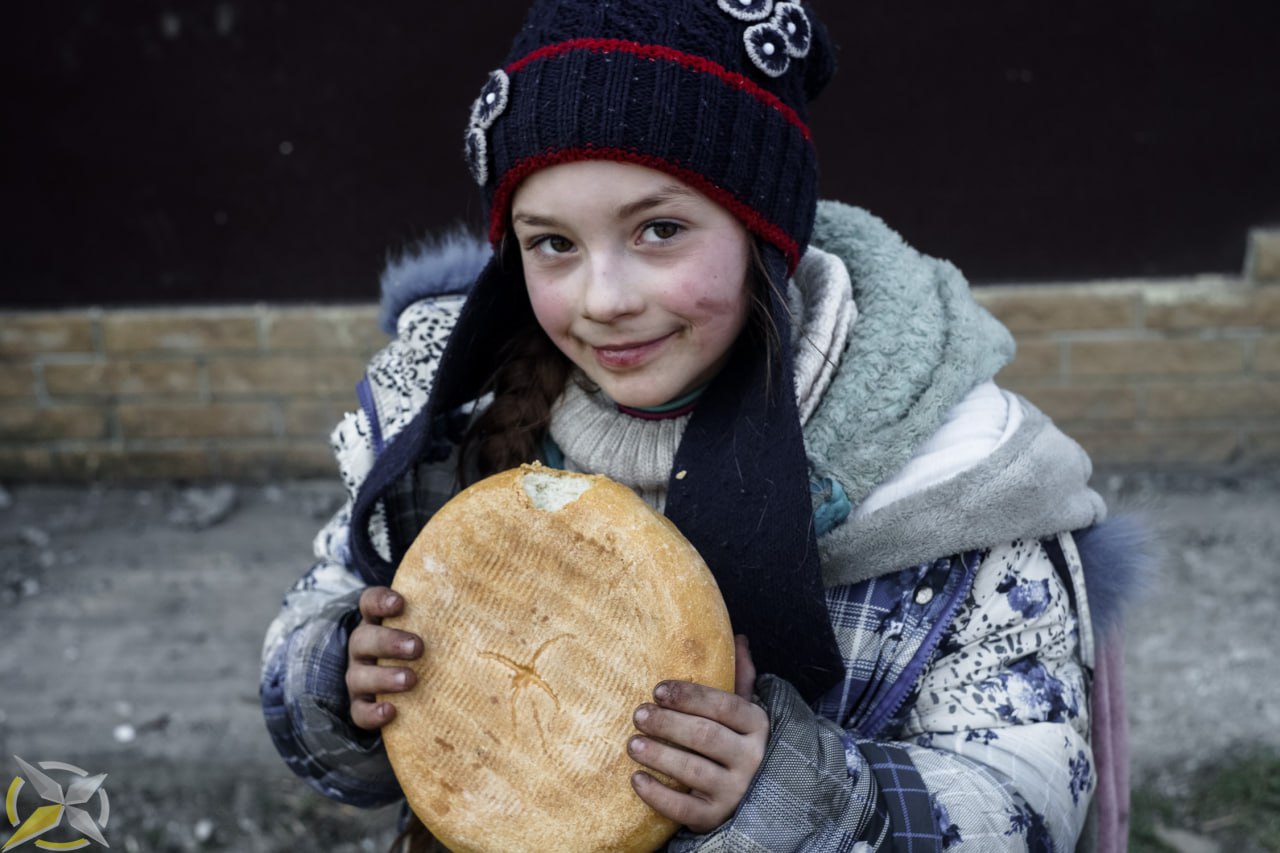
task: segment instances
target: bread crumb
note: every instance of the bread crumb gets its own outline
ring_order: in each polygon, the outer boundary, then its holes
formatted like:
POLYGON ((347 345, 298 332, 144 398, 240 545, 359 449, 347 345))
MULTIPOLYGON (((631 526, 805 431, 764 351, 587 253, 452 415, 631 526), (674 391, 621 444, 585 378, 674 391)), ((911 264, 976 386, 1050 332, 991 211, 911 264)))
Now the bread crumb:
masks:
POLYGON ((675 475, 675 479, 681 481, 685 479, 687 475, 687 470, 682 470, 675 475))

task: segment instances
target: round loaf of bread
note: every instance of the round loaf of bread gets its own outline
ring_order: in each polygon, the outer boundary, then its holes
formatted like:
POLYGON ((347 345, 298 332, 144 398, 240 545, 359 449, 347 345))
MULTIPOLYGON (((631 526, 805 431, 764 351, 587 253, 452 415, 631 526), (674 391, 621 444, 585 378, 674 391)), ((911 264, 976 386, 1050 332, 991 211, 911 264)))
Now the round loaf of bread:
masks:
POLYGON ((660 681, 677 678, 733 691, 734 643, 728 615, 713 577, 698 553, 669 521, 626 488, 604 477, 573 474, 533 465, 500 473, 465 489, 435 514, 400 563, 393 586, 407 600, 403 615, 384 623, 422 636, 426 653, 414 663, 418 685, 407 693, 387 696, 399 713, 382 731, 390 760, 412 809, 451 851, 653 851, 677 829, 638 798, 629 779, 638 766, 626 755, 626 742, 635 732, 632 716, 660 681))

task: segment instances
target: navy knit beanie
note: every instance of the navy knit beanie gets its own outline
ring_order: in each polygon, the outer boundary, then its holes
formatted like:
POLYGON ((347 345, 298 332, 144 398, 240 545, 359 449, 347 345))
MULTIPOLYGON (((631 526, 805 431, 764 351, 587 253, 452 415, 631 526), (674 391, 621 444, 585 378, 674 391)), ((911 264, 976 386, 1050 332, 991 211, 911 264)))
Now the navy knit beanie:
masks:
POLYGON ((547 0, 534 4, 503 66, 491 73, 473 107, 466 135, 467 164, 489 200, 491 242, 497 245, 505 231, 512 193, 525 177, 547 166, 575 160, 603 159, 638 163, 673 175, 734 213, 752 232, 781 251, 793 271, 809 241, 817 200, 817 168, 805 105, 826 84, 835 68, 824 27, 799 3, 764 0, 547 0))
MULTIPOLYGON (((769 310, 782 344, 776 359, 742 344, 700 398, 677 451, 665 512, 703 556, 717 578, 736 631, 748 635, 757 669, 787 678, 811 702, 839 680, 843 670, 825 603, 812 520, 807 461, 794 395, 789 315, 781 289, 809 243, 817 203, 817 168, 805 103, 825 86, 835 67, 826 31, 806 5, 770 0, 536 0, 503 66, 490 74, 471 110, 464 152, 489 205, 490 239, 497 250, 507 230, 511 197, 524 178, 545 167, 580 160, 608 160, 643 165, 672 175, 730 211, 757 237, 772 288, 769 310)), ((428 407, 380 456, 356 499, 352 524, 353 555, 367 583, 387 583, 394 567, 377 554, 368 537, 368 523, 377 503, 390 489, 408 495, 416 466, 432 453, 432 431, 444 414, 477 398, 496 368, 500 347, 533 319, 520 270, 497 252, 472 289, 440 363, 428 407)), ((392 530, 393 561, 409 546, 392 530)))

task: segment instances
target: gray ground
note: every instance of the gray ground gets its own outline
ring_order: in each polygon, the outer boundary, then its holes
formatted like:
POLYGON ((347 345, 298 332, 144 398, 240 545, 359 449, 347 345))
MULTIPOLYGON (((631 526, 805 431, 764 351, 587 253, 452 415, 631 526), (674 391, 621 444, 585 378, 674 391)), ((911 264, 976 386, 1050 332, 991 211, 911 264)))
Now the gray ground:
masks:
MULTIPOLYGON (((256 697, 259 645, 282 592, 307 567, 313 533, 340 498, 334 484, 290 483, 275 486, 186 489, 170 484, 143 488, 16 486, 0 491, 0 787, 19 772, 13 755, 32 761, 67 761, 92 773, 107 772, 111 809, 107 835, 113 850, 385 850, 394 811, 368 813, 337 807, 311 793, 285 770, 265 734, 256 697)), ((1154 471, 1098 477, 1108 497, 1151 513, 1166 547, 1162 573, 1130 615, 1128 679, 1135 776, 1141 783, 1176 793, 1199 767, 1228 751, 1280 746, 1280 622, 1280 479, 1272 475, 1230 476, 1222 473, 1172 478, 1154 471)))

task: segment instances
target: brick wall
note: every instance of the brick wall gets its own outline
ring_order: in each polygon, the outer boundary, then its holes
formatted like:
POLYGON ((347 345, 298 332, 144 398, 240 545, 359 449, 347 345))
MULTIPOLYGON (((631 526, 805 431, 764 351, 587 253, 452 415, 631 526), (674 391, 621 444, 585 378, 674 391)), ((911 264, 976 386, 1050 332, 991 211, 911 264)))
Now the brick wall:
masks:
POLYGON ((287 308, 252 306, 203 309, 75 310, 0 314, 0 478, 15 480, 161 477, 254 479, 281 476, 331 476, 335 471, 325 438, 354 398, 353 388, 369 356, 384 342, 372 306, 287 308))
MULTIPOLYGON (((78 309, 49 312, 0 312, 0 480, 121 478, 254 479, 283 476, 333 476, 326 436, 343 411, 354 406, 353 388, 368 357, 384 342, 371 307, 298 307, 257 306, 198 309, 78 309)), ((1145 282, 1104 282, 975 288, 976 297, 1013 330, 1020 346, 1017 358, 998 381, 1032 399, 1087 448, 1099 464, 1259 464, 1280 462, 1280 229, 1253 233, 1244 277, 1145 282)))

